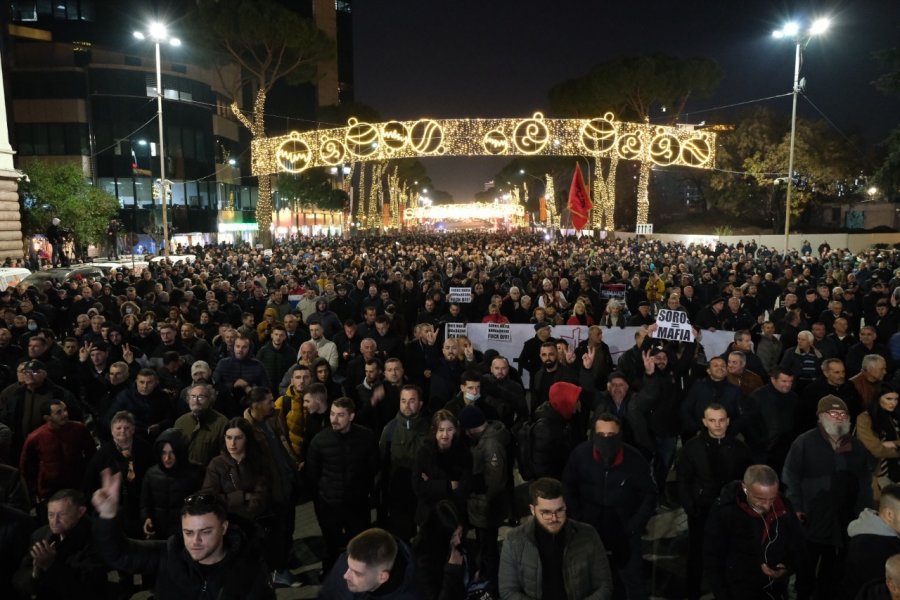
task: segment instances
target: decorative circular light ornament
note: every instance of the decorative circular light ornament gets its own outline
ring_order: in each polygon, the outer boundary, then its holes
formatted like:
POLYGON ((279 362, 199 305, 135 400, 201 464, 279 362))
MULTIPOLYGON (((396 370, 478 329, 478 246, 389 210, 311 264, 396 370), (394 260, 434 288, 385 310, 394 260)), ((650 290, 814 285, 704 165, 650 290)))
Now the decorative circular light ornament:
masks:
POLYGON ((343 163, 347 153, 347 149, 343 142, 335 138, 327 138, 320 145, 319 155, 322 163, 329 166, 334 166, 343 163))
POLYGON ((614 122, 614 116, 612 112, 607 112, 604 117, 590 120, 585 123, 581 131, 581 141, 584 148, 590 153, 604 153, 609 151, 615 146, 617 130, 614 122))
POLYGON ((494 155, 499 155, 507 153, 509 150, 509 141, 504 131, 499 127, 497 127, 488 131, 484 136, 482 142, 483 147, 487 153, 494 155))
POLYGON ((443 154, 446 150, 443 144, 444 138, 444 132, 440 125, 437 121, 429 119, 423 119, 416 122, 410 129, 409 135, 410 139, 410 144, 415 151, 424 154, 443 154))
POLYGON ((275 155, 276 161, 280 171, 295 173, 305 170, 309 164, 312 156, 312 153, 307 143, 300 139, 300 133, 296 132, 291 132, 288 139, 282 142, 278 147, 275 155))
POLYGON ((627 160, 635 160, 639 159, 642 152, 642 143, 639 134, 633 133, 629 133, 619 138, 618 143, 618 153, 621 158, 627 160))
POLYGON ((367 157, 375 153, 378 147, 379 135, 377 128, 371 124, 363 122, 359 122, 355 117, 348 120, 348 126, 345 138, 347 148, 350 153, 358 157, 367 157))
POLYGON ((696 166, 704 165, 709 161, 711 152, 709 141, 704 137, 688 139, 682 144, 681 153, 681 160, 685 165, 696 166))
POLYGON ((656 164, 662 166, 667 166, 673 164, 679 159, 681 148, 681 144, 677 137, 660 129, 651 141, 650 148, 650 158, 656 164))
POLYGON ((549 130, 541 112, 536 112, 532 118, 520 121, 515 127, 513 133, 513 142, 517 150, 524 154, 535 154, 540 152, 546 145, 550 139, 549 130))
POLYGON ((389 121, 382 126, 381 140, 388 149, 392 151, 397 151, 402 149, 409 142, 409 134, 406 128, 402 123, 395 121, 389 121))

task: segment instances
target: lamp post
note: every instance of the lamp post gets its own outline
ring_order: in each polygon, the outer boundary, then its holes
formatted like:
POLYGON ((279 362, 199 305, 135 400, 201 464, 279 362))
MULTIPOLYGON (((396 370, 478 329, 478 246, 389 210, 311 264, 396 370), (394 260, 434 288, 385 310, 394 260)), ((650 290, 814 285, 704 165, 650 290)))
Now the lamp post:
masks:
POLYGON ((773 37, 777 39, 788 38, 792 40, 795 45, 795 62, 792 92, 792 106, 791 129, 789 149, 789 159, 786 198, 786 207, 784 237, 784 255, 786 256, 789 250, 789 234, 791 214, 791 200, 793 184, 793 172, 796 126, 796 118, 798 94, 801 90, 800 73, 802 51, 814 36, 822 34, 828 29, 830 22, 828 18, 819 18, 812 22, 807 28, 803 28, 796 22, 789 22, 780 29, 773 32, 773 37))
POLYGON ((180 39, 169 36, 165 26, 159 22, 150 23, 148 35, 138 30, 133 33, 134 37, 140 40, 151 38, 155 44, 155 55, 157 91, 157 112, 159 132, 160 182, 160 191, 162 210, 162 225, 165 257, 169 259, 170 251, 167 208, 168 200, 167 184, 165 174, 164 132, 163 113, 163 93, 161 75, 160 42, 167 42, 173 46, 180 46, 180 39))

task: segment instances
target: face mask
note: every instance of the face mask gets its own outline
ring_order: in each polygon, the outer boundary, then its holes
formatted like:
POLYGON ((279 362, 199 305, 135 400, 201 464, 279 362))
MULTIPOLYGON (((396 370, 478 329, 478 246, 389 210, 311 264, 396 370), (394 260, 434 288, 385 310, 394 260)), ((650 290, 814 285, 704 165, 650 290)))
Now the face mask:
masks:
POLYGON ((593 441, 593 445, 599 454, 601 459, 607 464, 611 464, 621 449, 623 445, 621 434, 617 434, 609 437, 605 437, 595 434, 593 441))
POLYGON ((28 323, 27 329, 30 331, 36 331, 38 328, 37 324, 33 323, 29 324, 28 323))
POLYGON ((480 394, 476 394, 464 393, 464 397, 466 402, 468 403, 472 403, 476 401, 480 398, 480 394))

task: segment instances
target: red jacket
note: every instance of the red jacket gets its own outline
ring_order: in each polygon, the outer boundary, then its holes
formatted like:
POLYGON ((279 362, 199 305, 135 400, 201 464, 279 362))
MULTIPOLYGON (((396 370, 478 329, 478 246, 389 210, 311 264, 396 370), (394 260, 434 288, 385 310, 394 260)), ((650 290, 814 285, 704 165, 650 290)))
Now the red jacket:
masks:
POLYGON ((96 451, 96 444, 88 429, 81 422, 69 421, 60 430, 54 430, 46 423, 33 431, 26 439, 20 457, 20 469, 24 476, 28 486, 37 499, 44 500, 59 490, 68 488, 81 489, 83 477, 87 464, 96 451))

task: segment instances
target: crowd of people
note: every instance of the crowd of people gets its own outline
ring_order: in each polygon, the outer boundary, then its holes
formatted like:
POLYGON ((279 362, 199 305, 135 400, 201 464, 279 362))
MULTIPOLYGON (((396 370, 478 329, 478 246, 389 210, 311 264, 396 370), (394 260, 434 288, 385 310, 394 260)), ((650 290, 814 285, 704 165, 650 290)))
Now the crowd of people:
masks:
POLYGON ((135 273, 125 264, 102 278, 10 288, 0 292, 0 592, 3 598, 114 598, 152 587, 157 598, 273 598, 273 587, 300 587, 292 545, 297 505, 311 502, 323 537, 321 598, 630 598, 649 598, 641 538, 653 514, 682 508, 689 519, 684 596, 693 600, 710 591, 718 599, 900 598, 900 256, 888 250, 803 249, 785 255, 755 243, 704 245, 628 240, 461 233, 296 240, 268 249, 226 245, 182 248, 198 257, 193 264, 155 264, 135 273), (505 323, 533 326, 534 334, 513 357, 472 343, 458 324, 505 323), (686 314, 694 341, 660 339, 656 318, 662 308, 686 314), (615 354, 602 339, 611 328, 632 328, 635 345, 615 354), (708 356, 699 340, 712 331, 734 332, 725 353, 708 356), (553 336, 553 325, 585 326, 586 338, 575 346, 553 336), (451 287, 471 290, 466 303, 448 295, 451 287))

